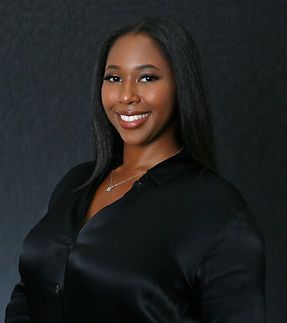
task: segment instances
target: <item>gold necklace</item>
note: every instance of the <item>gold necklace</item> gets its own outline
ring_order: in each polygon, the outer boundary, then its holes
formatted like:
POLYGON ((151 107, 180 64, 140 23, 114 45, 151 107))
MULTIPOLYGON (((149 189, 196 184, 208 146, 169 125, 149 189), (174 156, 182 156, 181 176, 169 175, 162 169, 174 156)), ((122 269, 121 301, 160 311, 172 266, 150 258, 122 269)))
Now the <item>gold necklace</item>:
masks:
MULTIPOLYGON (((114 170, 112 170, 111 173, 110 185, 106 188, 106 192, 110 192, 111 190, 119 185, 120 185, 138 176, 146 173, 148 171, 141 172, 122 181, 115 184, 112 183, 113 174, 114 170)), ((181 151, 183 148, 181 147, 180 149, 170 156, 166 158, 165 159, 167 159, 172 157, 181 151)), ((160 162, 164 160, 163 158, 160 162)))

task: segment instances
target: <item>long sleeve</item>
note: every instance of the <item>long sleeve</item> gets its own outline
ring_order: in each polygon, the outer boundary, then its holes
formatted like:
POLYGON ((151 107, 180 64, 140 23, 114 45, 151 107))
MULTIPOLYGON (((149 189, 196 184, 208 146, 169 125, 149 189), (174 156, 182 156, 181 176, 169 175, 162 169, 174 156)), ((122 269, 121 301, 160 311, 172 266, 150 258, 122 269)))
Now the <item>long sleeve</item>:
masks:
POLYGON ((23 282, 21 279, 16 285, 13 290, 12 292, 10 301, 6 308, 5 323, 24 323, 32 322, 29 312, 25 287, 23 282))
MULTIPOLYGON (((5 323, 20 323, 33 322, 29 309, 27 293, 27 288, 25 285, 25 283, 21 277, 20 281, 16 284, 11 294, 10 301, 6 307, 5 318, 5 323)), ((64 191, 71 190, 73 188, 72 184, 74 181, 73 177, 78 176, 81 172, 81 165, 78 165, 68 171, 57 184, 54 188, 51 194, 48 204, 48 213, 54 207, 61 198, 64 191)))
POLYGON ((237 219, 229 223, 220 234, 219 238, 206 254, 197 272, 200 284, 202 304, 202 322, 215 323, 261 323, 265 322, 264 270, 265 266, 264 257, 264 245, 260 234, 246 222, 244 212, 237 219))
MULTIPOLYGON (((5 323, 28 323, 28 322, 32 323, 31 315, 29 310, 27 297, 27 293, 25 285, 22 279, 15 285, 11 294, 10 301, 6 307, 5 316, 5 323)), ((60 181, 56 186, 53 191, 48 205, 48 210, 52 206, 60 193, 60 189, 63 181, 60 181)))

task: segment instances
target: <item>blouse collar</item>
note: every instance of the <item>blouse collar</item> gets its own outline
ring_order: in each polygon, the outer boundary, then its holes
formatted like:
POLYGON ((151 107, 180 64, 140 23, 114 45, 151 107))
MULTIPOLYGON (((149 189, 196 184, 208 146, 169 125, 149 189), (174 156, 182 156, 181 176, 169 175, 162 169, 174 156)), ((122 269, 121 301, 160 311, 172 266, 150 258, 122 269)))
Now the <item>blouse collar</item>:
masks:
MULTIPOLYGON (((180 175, 187 171, 191 169, 198 170, 202 168, 186 150, 187 149, 182 149, 180 152, 160 162, 151 168, 147 170, 146 174, 142 177, 148 177, 152 179, 158 186, 161 186, 180 175)), ((113 169, 121 164, 122 160, 120 156, 115 156, 111 164, 113 169)))

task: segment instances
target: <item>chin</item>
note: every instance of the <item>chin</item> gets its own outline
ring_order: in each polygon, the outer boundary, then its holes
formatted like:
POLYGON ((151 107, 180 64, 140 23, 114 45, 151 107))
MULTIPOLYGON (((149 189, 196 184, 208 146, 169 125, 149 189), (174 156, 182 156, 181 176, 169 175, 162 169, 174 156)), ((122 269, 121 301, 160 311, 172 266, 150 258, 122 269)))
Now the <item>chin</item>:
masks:
POLYGON ((142 140, 134 140, 136 139, 130 140, 122 138, 124 144, 127 145, 136 146, 145 145, 146 143, 146 141, 142 140))
POLYGON ((131 136, 125 136, 121 135, 121 137, 123 141, 124 144, 129 145, 144 145, 148 143, 149 141, 147 137, 139 136, 129 135, 131 136))

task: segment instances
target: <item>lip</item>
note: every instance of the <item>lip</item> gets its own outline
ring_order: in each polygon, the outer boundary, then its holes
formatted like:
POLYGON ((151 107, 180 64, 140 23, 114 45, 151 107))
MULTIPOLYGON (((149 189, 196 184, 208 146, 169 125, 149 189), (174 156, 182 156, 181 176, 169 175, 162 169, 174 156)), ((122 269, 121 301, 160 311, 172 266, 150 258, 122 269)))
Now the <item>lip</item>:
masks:
POLYGON ((118 121, 121 126, 126 129, 134 129, 139 127, 145 123, 148 120, 151 113, 146 111, 144 112, 134 111, 130 112, 124 111, 123 111, 115 113, 117 114, 118 121), (125 121, 120 118, 120 115, 125 115, 130 116, 143 114, 147 113, 149 114, 145 117, 145 118, 128 122, 129 121, 125 121))
POLYGON ((125 115, 130 116, 143 114, 148 113, 150 113, 150 111, 133 111, 127 110, 124 110, 120 111, 115 112, 119 115, 125 115))

